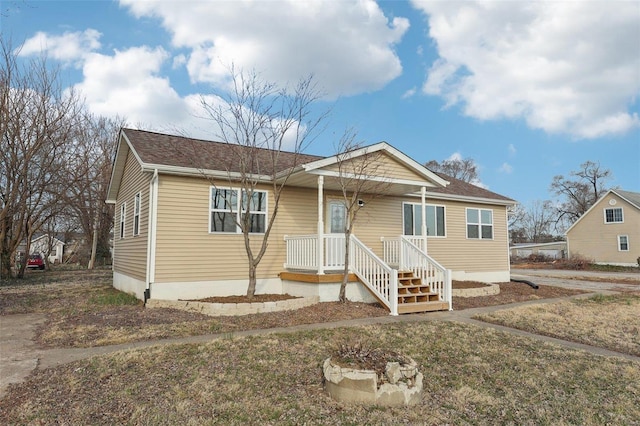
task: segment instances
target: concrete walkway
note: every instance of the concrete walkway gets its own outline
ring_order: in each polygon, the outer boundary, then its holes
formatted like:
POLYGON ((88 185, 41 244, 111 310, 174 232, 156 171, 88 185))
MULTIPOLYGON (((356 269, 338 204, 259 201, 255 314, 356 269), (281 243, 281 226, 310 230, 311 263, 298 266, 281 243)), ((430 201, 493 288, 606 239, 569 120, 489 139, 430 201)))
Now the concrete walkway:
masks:
MULTIPOLYGON (((45 321, 45 316, 41 314, 0 316, 0 398, 5 395, 9 384, 22 382, 35 368, 44 369, 79 360, 125 350, 170 344, 203 343, 222 338, 228 338, 229 333, 225 333, 148 341, 90 348, 66 349, 40 349, 34 344, 35 329, 45 321)), ((404 322, 437 321, 456 321, 499 330, 552 343, 573 349, 583 350, 601 356, 613 356, 640 362, 640 357, 615 352, 600 348, 530 333, 498 325, 483 322, 472 319, 475 314, 495 311, 525 305, 551 303, 572 298, 587 297, 591 294, 551 299, 546 299, 457 311, 439 312, 420 314, 366 318, 334 322, 303 325, 291 327, 234 332, 233 336, 263 335, 273 333, 286 333, 316 329, 324 329, 375 324, 386 324, 404 322)), ((529 270, 521 270, 527 274, 511 274, 540 284, 581 289, 598 293, 608 294, 613 289, 618 289, 623 285, 604 282, 583 281, 540 275, 529 274, 529 270)), ((628 285, 631 289, 640 290, 637 285, 628 285)))

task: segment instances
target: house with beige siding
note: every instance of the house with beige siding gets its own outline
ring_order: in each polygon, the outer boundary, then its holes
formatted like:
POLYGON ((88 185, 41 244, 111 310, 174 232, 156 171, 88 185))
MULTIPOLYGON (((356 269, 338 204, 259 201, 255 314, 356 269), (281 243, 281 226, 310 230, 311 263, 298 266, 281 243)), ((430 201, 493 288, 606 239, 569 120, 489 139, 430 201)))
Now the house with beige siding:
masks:
POLYGON ((598 263, 626 266, 636 266, 640 257, 640 193, 616 189, 609 191, 603 196, 566 231, 569 258, 580 256, 598 263))
POLYGON ((251 214, 251 245, 258 247, 275 204, 273 189, 274 180, 286 180, 268 242, 268 248, 257 269, 257 293, 285 293, 297 296, 318 296, 321 301, 337 300, 344 260, 346 210, 340 184, 345 168, 339 166, 376 153, 376 172, 357 178, 380 183, 363 192, 350 243, 350 269, 353 279, 347 289, 347 299, 380 302, 393 314, 451 308, 451 280, 508 281, 510 272, 507 221, 507 208, 515 201, 485 189, 431 171, 385 142, 361 148, 344 155, 325 157, 281 152, 273 163, 273 151, 257 150, 255 156, 257 185, 249 202, 238 182, 240 172, 236 153, 240 146, 124 128, 120 134, 107 201, 115 205, 113 283, 115 287, 144 299, 190 300, 208 297, 246 294, 248 282, 248 268, 244 238, 237 223, 243 214, 251 214))

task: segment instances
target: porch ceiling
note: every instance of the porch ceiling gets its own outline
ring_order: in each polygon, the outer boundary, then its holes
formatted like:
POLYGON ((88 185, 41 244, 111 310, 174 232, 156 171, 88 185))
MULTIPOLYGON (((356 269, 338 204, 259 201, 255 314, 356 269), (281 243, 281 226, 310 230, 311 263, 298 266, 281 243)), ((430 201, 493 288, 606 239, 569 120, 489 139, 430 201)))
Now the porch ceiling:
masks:
MULTIPOLYGON (((400 196, 419 193, 422 186, 430 187, 434 187, 433 183, 429 182, 420 182, 400 180, 395 180, 391 179, 383 182, 370 179, 371 185, 369 190, 365 189, 363 193, 372 193, 381 192, 387 195, 391 195, 400 196)), ((317 189, 318 185, 318 174, 303 172, 299 172, 291 175, 287 181, 287 185, 301 187, 317 189)), ((324 175, 324 191, 342 191, 340 181, 337 177, 324 175)))

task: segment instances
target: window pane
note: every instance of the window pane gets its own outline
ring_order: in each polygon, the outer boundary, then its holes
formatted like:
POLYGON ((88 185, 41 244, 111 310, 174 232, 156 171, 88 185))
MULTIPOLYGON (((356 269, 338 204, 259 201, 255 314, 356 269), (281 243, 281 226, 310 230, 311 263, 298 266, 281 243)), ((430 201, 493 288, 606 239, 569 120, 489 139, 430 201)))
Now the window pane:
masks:
POLYGON ((626 236, 619 236, 619 250, 624 251, 628 251, 628 237, 626 236))
POLYGON ((492 211, 490 210, 481 210, 481 223, 484 224, 492 224, 492 211))
POLYGON ((250 214, 249 232, 254 233, 264 233, 266 228, 265 227, 265 215, 261 214, 250 214))
POLYGON ((478 209, 467 209, 467 222, 470 223, 479 223, 478 209))
POLYGON ((413 206, 410 204, 403 204, 403 209, 404 235, 413 235, 413 206))
POLYGON ((213 188, 212 193, 211 208, 217 210, 224 210, 235 211, 237 208, 237 191, 228 189, 219 189, 213 188))
POLYGON ((236 232, 235 214, 231 213, 219 212, 211 212, 211 232, 236 232))
POLYGON ((422 207, 423 206, 414 204, 414 215, 413 235, 422 235, 422 207))
POLYGON ((436 235, 439 236, 444 236, 445 234, 445 226, 444 207, 439 205, 436 209, 437 227, 437 231, 436 235))
POLYGON ((251 201, 248 209, 252 212, 266 212, 266 192, 259 191, 261 192, 254 192, 251 198, 251 201))
POLYGON ((435 207, 433 206, 427 206, 426 208, 427 216, 426 220, 427 222, 427 234, 428 236, 432 236, 437 235, 436 222, 436 218, 435 207))
POLYGON ((467 230, 468 238, 479 238, 479 226, 477 225, 467 225, 467 230))
POLYGON ((616 222, 623 222, 623 217, 622 208, 615 208, 611 209, 605 209, 605 219, 607 223, 616 222))
POLYGON ((485 239, 491 239, 492 237, 492 226, 490 225, 482 225, 482 238, 485 239))

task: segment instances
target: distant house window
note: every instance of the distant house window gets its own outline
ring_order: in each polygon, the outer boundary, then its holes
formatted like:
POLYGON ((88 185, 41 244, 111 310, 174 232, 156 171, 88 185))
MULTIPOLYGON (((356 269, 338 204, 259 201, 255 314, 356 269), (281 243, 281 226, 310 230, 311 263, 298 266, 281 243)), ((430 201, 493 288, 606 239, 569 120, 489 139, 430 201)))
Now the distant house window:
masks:
POLYGON ((619 223, 623 222, 623 209, 621 208, 608 208, 606 209, 605 210, 605 223, 619 223))
POLYGON ((626 235, 619 235, 618 238, 618 245, 619 251, 629 251, 629 245, 628 236, 626 235))
POLYGON ((126 202, 123 202, 121 206, 120 217, 120 239, 124 238, 125 234, 125 226, 126 206, 126 202))
POLYGON ((467 238, 472 239, 493 239, 493 224, 492 215, 493 211, 488 209, 481 209, 467 208, 466 211, 467 233, 467 238))
POLYGON ((141 193, 137 193, 135 196, 134 201, 134 218, 133 231, 133 235, 136 236, 140 234, 140 220, 141 198, 141 193))
POLYGON ((266 228, 267 202, 267 191, 254 190, 251 194, 247 191, 231 188, 221 188, 211 187, 210 215, 210 232, 215 233, 241 233, 240 221, 247 217, 248 213, 248 225, 250 233, 264 233, 266 228))
MULTIPOLYGON (((404 235, 414 235, 418 236, 422 235, 422 205, 415 203, 403 203, 403 223, 404 235)), ((438 205, 430 205, 426 204, 426 216, 427 236, 432 236, 445 237, 445 207, 438 205)))

